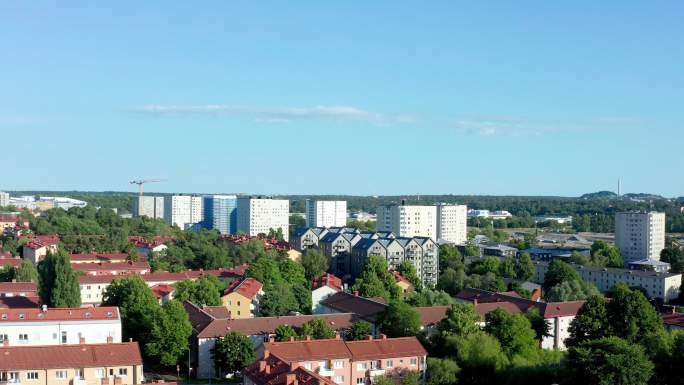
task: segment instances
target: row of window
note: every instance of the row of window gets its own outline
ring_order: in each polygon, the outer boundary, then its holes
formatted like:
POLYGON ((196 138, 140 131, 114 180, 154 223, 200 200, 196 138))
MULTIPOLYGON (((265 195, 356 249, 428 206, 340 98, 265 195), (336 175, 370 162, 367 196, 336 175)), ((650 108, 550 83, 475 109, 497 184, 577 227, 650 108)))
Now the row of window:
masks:
MULTIPOLYGON (((19 372, 0 372, 0 382, 13 381, 19 380, 19 372)), ((117 373, 119 377, 126 377, 128 374, 127 368, 120 368, 116 372, 112 367, 109 371, 109 376, 113 376, 117 373)), ((55 370, 55 379, 62 380, 68 379, 68 370, 55 370)), ((31 371, 26 374, 27 380, 32 381, 39 380, 40 376, 40 372, 36 371, 31 371)), ((105 368, 98 368, 95 372, 96 378, 100 379, 105 378, 105 368)), ((80 368, 75 370, 75 374, 74 378, 84 379, 84 369, 80 368)))

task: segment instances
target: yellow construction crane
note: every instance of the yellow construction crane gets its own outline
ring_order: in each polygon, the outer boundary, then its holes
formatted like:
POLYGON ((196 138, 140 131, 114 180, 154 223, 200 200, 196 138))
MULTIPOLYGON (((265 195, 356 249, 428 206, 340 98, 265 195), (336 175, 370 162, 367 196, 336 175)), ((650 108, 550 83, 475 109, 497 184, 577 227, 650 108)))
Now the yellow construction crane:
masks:
POLYGON ((140 198, 142 198, 144 194, 144 184, 148 183, 152 183, 163 182, 167 180, 165 179, 143 179, 139 180, 134 180, 129 183, 132 184, 137 184, 139 189, 138 216, 141 216, 141 213, 144 213, 144 200, 140 198))

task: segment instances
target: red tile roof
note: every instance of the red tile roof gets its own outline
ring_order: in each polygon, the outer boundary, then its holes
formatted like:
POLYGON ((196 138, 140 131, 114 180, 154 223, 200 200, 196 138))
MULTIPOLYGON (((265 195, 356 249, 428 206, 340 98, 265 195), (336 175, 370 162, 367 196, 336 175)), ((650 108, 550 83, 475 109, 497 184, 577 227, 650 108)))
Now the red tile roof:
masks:
POLYGON ((76 254, 70 254, 70 259, 72 263, 77 262, 98 262, 127 261, 128 257, 128 253, 78 253, 76 254))
POLYGON ((25 246, 34 250, 44 247, 58 244, 60 240, 59 235, 30 235, 26 236, 22 236, 20 239, 28 239, 29 243, 25 245, 25 246))
POLYGON ((137 342, 128 342, 126 343, 91 344, 43 346, 26 346, 0 347, 0 370, 60 369, 73 368, 86 368, 131 365, 142 365, 142 359, 137 342))
POLYGON ((119 320, 119 312, 117 307, 104 307, 61 308, 48 308, 45 312, 41 308, 11 309, 0 309, 0 325, 4 322, 31 322, 54 321, 94 320, 119 320))
POLYGON ((16 309, 35 308, 40 306, 40 300, 37 296, 33 297, 11 296, 13 297, 0 297, 0 312, 4 309, 16 309))
POLYGON ((232 283, 229 287, 225 289, 224 294, 225 295, 236 292, 246 298, 251 299, 255 298, 256 296, 263 287, 262 283, 250 277, 245 279, 242 281, 236 281, 232 283))
POLYGON ((0 268, 4 266, 9 266, 18 267, 22 264, 22 259, 18 256, 15 257, 11 257, 11 255, 6 254, 1 257, 0 258, 0 268))
POLYGON ((400 272, 396 271, 392 271, 392 273, 397 283, 398 282, 402 282, 406 283, 410 285, 411 284, 406 278, 402 276, 400 272))
POLYGON ((450 306, 434 306, 430 307, 416 307, 415 310, 419 314, 422 326, 429 326, 434 325, 446 317, 446 314, 450 306))
POLYGON ((31 292, 36 293, 37 291, 37 287, 36 283, 30 282, 0 282, 0 294, 5 293, 16 293, 20 292, 31 293, 31 292))
POLYGON ((668 313, 666 314, 661 314, 661 319, 662 317, 663 322, 667 327, 684 328, 684 314, 678 313, 668 313))
MULTIPOLYGON (((247 268, 245 264, 234 268, 207 270, 188 270, 176 273, 168 272, 152 272, 140 276, 147 282, 174 282, 189 279, 196 279, 206 275, 212 275, 222 279, 238 278, 242 276, 247 268)), ((128 275, 125 274, 121 275, 83 275, 79 277, 80 284, 108 284, 117 278, 124 278, 128 275)))
POLYGON ((129 236, 128 241, 134 243, 136 247, 147 248, 153 248, 166 243, 177 240, 175 236, 156 236, 149 240, 145 239, 145 237, 141 236, 129 236))
POLYGON ((550 303, 534 301, 529 299, 523 298, 518 295, 511 295, 507 293, 497 293, 479 289, 467 288, 462 291, 455 296, 462 300, 473 302, 475 305, 475 309, 481 316, 497 308, 501 308, 513 314, 522 313, 536 307, 544 318, 553 318, 571 316, 576 315, 579 310, 586 301, 550 302, 550 303))
POLYGON ((121 262, 77 263, 72 263, 71 266, 74 271, 83 272, 90 274, 104 275, 116 273, 118 275, 126 273, 142 273, 152 271, 148 262, 134 262, 130 261, 128 262, 121 262))
POLYGON ((367 298, 344 292, 341 291, 332 295, 321 301, 321 304, 336 311, 347 313, 354 313, 363 319, 372 323, 374 322, 379 314, 385 311, 387 305, 377 299, 367 298))
POLYGON ((312 283, 312 289, 316 289, 325 286, 335 289, 339 291, 343 289, 342 280, 334 275, 327 273, 319 277, 314 279, 312 283))
POLYGON ((398 357, 426 356, 428 353, 416 337, 388 338, 383 338, 378 339, 354 341, 347 341, 346 344, 354 360, 369 360, 398 357))
POLYGON ((257 385, 336 385, 334 382, 302 367, 286 363, 276 356, 271 355, 252 364, 243 370, 243 375, 248 378, 257 385))
POLYGON ((172 286, 167 284, 160 283, 155 285, 151 287, 151 289, 153 293, 157 298, 161 298, 170 294, 174 292, 175 290, 176 289, 172 286))

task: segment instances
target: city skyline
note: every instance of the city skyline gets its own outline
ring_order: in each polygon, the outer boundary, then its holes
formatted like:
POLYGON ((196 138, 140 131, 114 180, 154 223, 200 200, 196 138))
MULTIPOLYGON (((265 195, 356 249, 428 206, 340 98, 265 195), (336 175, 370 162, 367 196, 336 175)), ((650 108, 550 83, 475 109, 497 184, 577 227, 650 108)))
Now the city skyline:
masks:
POLYGON ((0 139, 8 159, 21 159, 23 167, 5 168, 0 190, 136 191, 127 182, 137 178, 168 178, 151 189, 161 192, 202 191, 251 191, 272 194, 403 195, 414 194, 575 196, 602 190, 614 191, 621 176, 623 193, 640 192, 676 197, 684 195, 684 180, 672 177, 670 171, 683 161, 679 147, 684 139, 680 101, 684 99, 680 21, 684 5, 672 2, 604 4, 583 1, 565 5, 531 2, 526 5, 437 2, 426 4, 402 2, 330 4, 222 3, 152 5, 127 2, 112 4, 6 3, 0 5, 0 37, 8 54, 0 64, 0 139), (347 183, 340 184, 330 173, 336 164, 357 165, 347 183), (297 167, 307 171, 295 179, 297 167))

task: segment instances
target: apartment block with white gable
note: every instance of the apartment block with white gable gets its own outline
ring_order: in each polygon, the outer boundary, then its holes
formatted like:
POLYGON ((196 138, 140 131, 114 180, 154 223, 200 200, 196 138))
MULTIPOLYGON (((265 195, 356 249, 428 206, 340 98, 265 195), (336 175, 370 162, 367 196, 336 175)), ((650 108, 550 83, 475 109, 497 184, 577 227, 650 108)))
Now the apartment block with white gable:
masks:
POLYGON ((332 201, 314 200, 306 199, 306 223, 307 227, 341 227, 346 226, 347 214, 347 201, 332 201))
POLYGON ((377 207, 377 231, 393 232, 397 237, 427 237, 437 241, 445 241, 463 245, 467 240, 467 207, 463 205, 439 204, 434 206, 418 205, 407 205, 403 204, 397 205, 388 205, 377 207))
POLYGON ((461 245, 467 243, 467 205, 462 205, 440 204, 436 206, 437 208, 437 240, 450 242, 461 245))
POLYGON ((665 213, 651 212, 621 212, 616 214, 615 221, 615 244, 619 249, 624 258, 626 263, 647 259, 654 260, 660 260, 660 253, 665 247, 665 213))
POLYGON ((45 306, 41 308, 26 308, 0 309, 0 344, 4 346, 65 345, 73 344, 94 343, 121 342, 122 335, 120 314, 117 307, 65 308, 49 308, 45 306))
POLYGON ((164 198, 164 218, 167 224, 176 225, 181 229, 187 229, 203 221, 203 202, 202 197, 189 195, 172 195, 164 198))
POLYGON ((252 236, 256 236, 260 234, 268 234, 270 230, 276 231, 281 228, 284 240, 289 240, 289 200, 283 199, 240 197, 237 204, 237 232, 246 234, 252 236))

